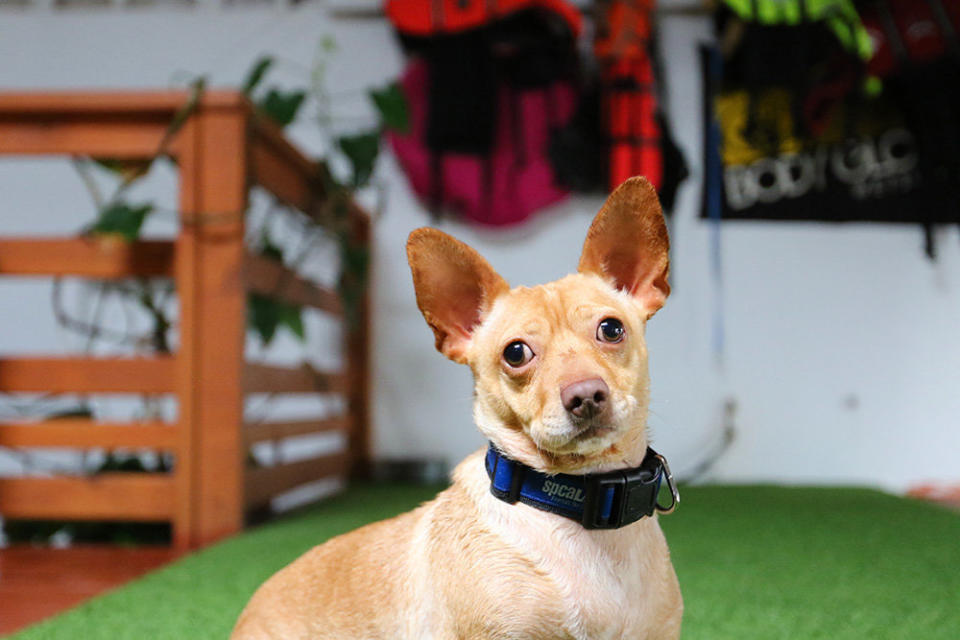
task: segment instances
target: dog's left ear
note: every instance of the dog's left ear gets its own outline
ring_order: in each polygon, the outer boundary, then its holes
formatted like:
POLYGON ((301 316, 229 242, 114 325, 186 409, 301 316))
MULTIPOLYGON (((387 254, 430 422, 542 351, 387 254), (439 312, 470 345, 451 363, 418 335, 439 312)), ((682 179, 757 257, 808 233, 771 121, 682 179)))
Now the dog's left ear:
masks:
POLYGON ((668 281, 669 259, 669 240, 661 207, 654 187, 644 177, 633 177, 621 184, 609 197, 595 218, 587 234, 578 268, 580 273, 595 273, 612 282, 616 287, 629 293, 647 308, 649 317, 662 307, 671 290, 668 281))

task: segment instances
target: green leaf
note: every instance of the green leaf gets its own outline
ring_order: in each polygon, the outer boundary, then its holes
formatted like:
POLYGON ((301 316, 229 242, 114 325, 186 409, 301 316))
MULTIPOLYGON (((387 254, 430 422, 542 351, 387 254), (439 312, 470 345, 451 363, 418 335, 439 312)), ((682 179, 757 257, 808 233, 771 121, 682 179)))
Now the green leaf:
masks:
MULTIPOLYGON (((251 294, 248 299, 248 324, 257 332, 265 346, 270 344, 279 327, 287 327, 302 343, 305 339, 305 331, 302 316, 302 308, 271 297, 258 294, 251 294)), ((283 264, 283 251, 281 247, 274 243, 269 234, 268 229, 264 228, 262 233, 259 251, 261 255, 277 261, 283 264)))
POLYGON ((305 330, 302 315, 302 308, 270 297, 257 294, 250 294, 248 298, 248 324, 256 331, 264 345, 268 346, 276 334, 279 328, 285 327, 302 342, 305 340, 305 330))
POLYGON ((257 294, 249 294, 248 299, 248 323, 256 332, 265 346, 269 345, 275 335, 280 322, 280 312, 276 300, 257 294))
POLYGON ((125 160, 106 158, 93 158, 92 160, 97 166, 114 174, 129 184, 138 178, 147 174, 152 164, 153 159, 145 160, 125 160))
POLYGON ((406 134, 410 128, 408 103, 400 86, 395 82, 383 88, 370 90, 369 95, 380 115, 380 119, 384 127, 406 134))
POLYGON ((260 254, 263 256, 279 262, 283 264, 283 252, 281 248, 273 242, 269 235, 268 229, 264 228, 261 240, 261 246, 259 250, 260 254))
POLYGON ((190 95, 187 101, 178 109, 164 134, 160 147, 162 153, 165 149, 174 136, 186 122, 196 109, 206 89, 207 78, 204 76, 197 76, 189 85, 190 91, 190 95))
POLYGON ((349 324, 354 324, 361 321, 363 296, 367 286, 370 257, 368 248, 361 244, 355 243, 349 231, 343 230, 337 234, 341 264, 341 272, 338 284, 338 291, 343 301, 345 316, 349 324))
POLYGON ((306 337, 302 314, 302 308, 298 306, 284 303, 279 303, 281 307, 280 312, 280 323, 285 326, 298 338, 300 342, 304 342, 306 337))
POLYGON ((103 158, 95 158, 94 161, 100 167, 116 174, 121 174, 128 165, 124 162, 120 160, 103 158))
POLYGON ((357 279, 363 281, 366 277, 370 259, 368 247, 352 242, 344 247, 341 252, 341 256, 344 270, 354 275, 357 279))
POLYGON ((319 46, 321 50, 327 53, 332 53, 336 51, 338 47, 336 40, 332 35, 326 34, 320 39, 319 46))
POLYGON ((339 146, 351 163, 352 169, 352 183, 355 189, 364 186, 370 179, 379 150, 380 136, 379 130, 366 133, 342 137, 337 140, 339 146))
POLYGON ((109 453, 103 462, 94 472, 94 474, 108 472, 114 472, 118 471, 127 472, 136 472, 145 473, 149 471, 138 457, 129 455, 123 455, 115 453, 109 453))
POLYGON ((249 97, 262 80, 266 73, 273 64, 274 60, 271 56, 261 56, 255 63, 248 72, 243 84, 242 89, 243 93, 249 97))
POLYGON ((94 416, 91 406, 79 406, 74 408, 66 409, 47 414, 46 419, 51 420, 79 418, 93 418, 94 416))
POLYGON ((287 125, 295 119, 298 111, 306 97, 306 93, 302 91, 283 92, 277 89, 271 89, 265 97, 260 101, 259 105, 263 112, 282 127, 287 125))
POLYGON ((116 202, 108 205, 99 212, 96 222, 90 227, 89 232, 97 234, 116 234, 131 242, 136 240, 147 215, 153 210, 153 206, 150 202, 136 206, 132 206, 122 202, 116 202))

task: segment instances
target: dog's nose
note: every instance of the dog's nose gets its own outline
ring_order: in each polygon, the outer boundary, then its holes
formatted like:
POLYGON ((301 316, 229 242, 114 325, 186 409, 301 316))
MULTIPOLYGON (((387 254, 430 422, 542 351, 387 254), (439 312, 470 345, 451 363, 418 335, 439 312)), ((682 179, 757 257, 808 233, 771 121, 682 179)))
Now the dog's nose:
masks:
POLYGON ((599 414, 605 410, 610 390, 602 378, 592 378, 569 384, 561 390, 561 400, 566 411, 579 418, 589 419, 599 414))

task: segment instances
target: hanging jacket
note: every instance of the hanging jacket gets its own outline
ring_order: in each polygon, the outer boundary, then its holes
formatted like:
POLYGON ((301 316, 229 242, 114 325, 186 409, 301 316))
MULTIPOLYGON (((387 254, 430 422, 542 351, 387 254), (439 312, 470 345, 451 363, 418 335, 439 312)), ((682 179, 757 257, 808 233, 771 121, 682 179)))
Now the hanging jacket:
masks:
POLYGON ((579 36, 582 25, 582 20, 578 9, 564 0, 388 0, 386 4, 386 14, 394 26, 401 34, 419 37, 432 37, 457 33, 486 26, 524 10, 539 9, 556 15, 566 22, 575 37, 579 36))
POLYGON ((390 134, 389 140, 414 189, 436 215, 450 210, 469 220, 488 225, 509 225, 525 220, 532 212, 564 197, 568 192, 555 184, 547 155, 550 134, 570 120, 575 99, 574 84, 577 66, 575 38, 581 29, 579 11, 561 0, 519 1, 463 0, 451 3, 434 0, 392 0, 386 7, 411 58, 402 83, 412 114, 412 129, 407 135, 390 134))
POLYGON ((658 190, 666 210, 671 210, 678 184, 687 176, 685 163, 669 132, 664 114, 658 105, 653 22, 654 0, 607 0, 600 3, 593 49, 600 69, 601 102, 602 118, 609 146, 607 181, 611 190, 631 176, 644 174, 658 190))

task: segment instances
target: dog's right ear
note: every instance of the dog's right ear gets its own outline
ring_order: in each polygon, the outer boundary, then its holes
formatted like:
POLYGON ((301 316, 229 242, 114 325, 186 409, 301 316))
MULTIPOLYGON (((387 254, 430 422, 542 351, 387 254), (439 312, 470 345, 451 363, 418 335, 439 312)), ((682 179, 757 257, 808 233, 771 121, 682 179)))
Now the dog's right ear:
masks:
POLYGON ((441 231, 430 228, 420 228, 410 234, 407 244, 407 255, 413 278, 418 306, 435 335, 437 349, 452 360, 461 363, 466 362, 466 351, 474 328, 478 325, 497 297, 509 290, 509 286, 475 250, 441 231))

